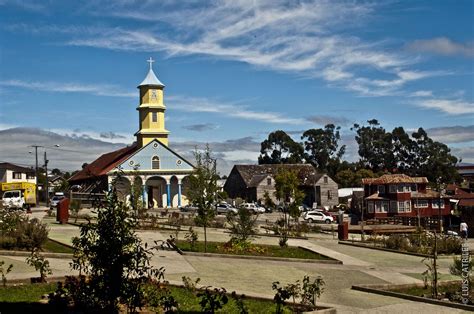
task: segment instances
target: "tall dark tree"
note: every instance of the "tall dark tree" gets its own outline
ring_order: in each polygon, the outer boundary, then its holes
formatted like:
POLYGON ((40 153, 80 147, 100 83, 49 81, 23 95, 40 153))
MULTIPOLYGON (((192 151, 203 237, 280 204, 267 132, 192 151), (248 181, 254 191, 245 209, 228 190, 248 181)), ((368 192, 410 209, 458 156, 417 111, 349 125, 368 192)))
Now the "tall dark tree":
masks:
POLYGON ((304 142, 305 155, 305 159, 318 169, 322 171, 327 172, 330 176, 334 176, 336 173, 342 157, 345 152, 345 145, 339 147, 340 135, 340 126, 337 127, 333 124, 328 124, 322 129, 310 129, 304 132, 301 138, 304 142))
POLYGON ((396 167, 399 172, 404 173, 409 175, 413 175, 415 171, 414 164, 415 151, 416 144, 405 131, 402 127, 396 127, 392 132, 393 159, 396 167))
POLYGON ((392 171, 395 167, 395 162, 393 156, 392 134, 383 128, 376 119, 366 121, 368 122, 368 126, 362 126, 355 124, 351 129, 356 131, 356 135, 355 139, 359 146, 358 152, 362 163, 367 167, 376 172, 383 170, 387 170, 392 171))
POLYGON ((268 139, 264 140, 261 144, 261 153, 258 159, 258 164, 280 164, 301 163, 303 159, 303 147, 298 143, 293 140, 288 134, 281 130, 278 130, 269 134, 268 139))
POLYGON ((420 128, 412 134, 415 143, 413 163, 413 167, 417 169, 417 175, 426 176, 430 182, 434 183, 440 180, 444 183, 458 181, 459 179, 459 175, 456 170, 455 166, 458 161, 456 157, 452 155, 448 146, 442 143, 431 140, 424 129, 420 128))

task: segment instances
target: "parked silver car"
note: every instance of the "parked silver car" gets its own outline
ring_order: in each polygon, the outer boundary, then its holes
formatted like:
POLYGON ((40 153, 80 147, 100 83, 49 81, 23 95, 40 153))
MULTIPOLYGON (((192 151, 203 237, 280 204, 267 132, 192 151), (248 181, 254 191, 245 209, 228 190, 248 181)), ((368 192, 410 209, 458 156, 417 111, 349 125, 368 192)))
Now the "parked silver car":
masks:
POLYGON ((216 210, 218 214, 223 214, 232 213, 237 214, 238 212, 238 210, 230 205, 230 204, 225 203, 221 203, 216 206, 216 210))

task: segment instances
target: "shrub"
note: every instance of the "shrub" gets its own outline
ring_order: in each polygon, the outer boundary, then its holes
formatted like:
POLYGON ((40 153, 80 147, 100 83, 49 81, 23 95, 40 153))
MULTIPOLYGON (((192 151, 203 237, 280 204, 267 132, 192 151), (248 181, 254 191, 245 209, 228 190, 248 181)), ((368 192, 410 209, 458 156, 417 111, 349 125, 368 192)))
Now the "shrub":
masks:
MULTIPOLYGON (((454 258, 453 256, 453 264, 449 266, 450 272, 453 275, 461 276, 463 272, 463 268, 462 259, 455 256, 454 258)), ((470 259, 469 261, 468 268, 469 273, 472 269, 474 265, 474 259, 470 259)))
POLYGON ((227 220, 230 225, 229 231, 231 232, 232 237, 239 241, 245 242, 255 236, 256 231, 255 227, 257 218, 257 215, 252 215, 249 209, 243 208, 239 208, 237 215, 230 214, 227 216, 227 220))
POLYGON ((228 302, 227 291, 223 288, 220 289, 216 288, 210 291, 210 287, 206 287, 205 290, 196 295, 201 299, 199 303, 201 307, 202 312, 207 313, 215 313, 215 311, 222 308, 228 302))
POLYGON ((4 270, 3 266, 5 263, 4 261, 0 261, 0 274, 2 279, 2 283, 5 288, 7 280, 6 276, 9 272, 10 273, 13 267, 13 264, 11 264, 5 269, 4 270))
POLYGON ((29 218, 21 213, 17 212, 4 212, 0 212, 0 234, 1 232, 0 241, 0 247, 7 249, 25 249, 32 250, 41 248, 47 240, 49 230, 48 229, 47 225, 41 222, 36 218, 29 220, 29 218))
POLYGON ((198 240, 198 235, 196 231, 194 231, 193 227, 189 227, 188 232, 185 234, 185 238, 188 243, 190 243, 191 249, 192 250, 194 250, 196 243, 198 240))
POLYGON ((40 275, 40 281, 42 282, 46 282, 46 276, 52 274, 52 272, 49 263, 49 261, 44 258, 39 252, 38 249, 34 249, 26 260, 27 264, 35 268, 36 271, 39 271, 40 275))

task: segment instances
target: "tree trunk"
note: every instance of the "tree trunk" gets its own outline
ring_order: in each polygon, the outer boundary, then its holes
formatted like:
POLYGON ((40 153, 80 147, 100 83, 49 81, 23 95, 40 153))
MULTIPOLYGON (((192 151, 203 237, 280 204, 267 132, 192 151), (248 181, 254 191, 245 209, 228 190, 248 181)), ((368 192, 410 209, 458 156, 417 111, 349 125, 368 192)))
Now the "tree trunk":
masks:
POLYGON ((204 227, 204 240, 205 244, 204 249, 205 253, 207 253, 207 225, 205 222, 204 227))

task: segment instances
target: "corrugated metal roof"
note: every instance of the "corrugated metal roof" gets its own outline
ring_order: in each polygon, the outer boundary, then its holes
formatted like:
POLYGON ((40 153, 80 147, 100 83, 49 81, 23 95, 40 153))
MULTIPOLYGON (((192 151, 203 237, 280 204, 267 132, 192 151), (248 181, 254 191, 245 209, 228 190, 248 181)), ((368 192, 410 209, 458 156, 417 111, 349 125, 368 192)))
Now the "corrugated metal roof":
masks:
POLYGON ((146 77, 145 78, 138 87, 143 86, 156 86, 163 87, 165 86, 156 76, 151 67, 146 77))
POLYGON ((35 170, 31 168, 28 168, 16 165, 11 163, 5 162, 1 163, 0 164, 0 169, 6 169, 18 172, 29 173, 29 174, 34 173, 35 173, 35 170))

